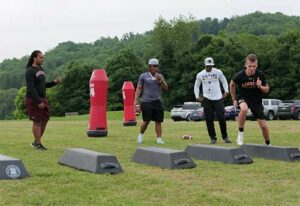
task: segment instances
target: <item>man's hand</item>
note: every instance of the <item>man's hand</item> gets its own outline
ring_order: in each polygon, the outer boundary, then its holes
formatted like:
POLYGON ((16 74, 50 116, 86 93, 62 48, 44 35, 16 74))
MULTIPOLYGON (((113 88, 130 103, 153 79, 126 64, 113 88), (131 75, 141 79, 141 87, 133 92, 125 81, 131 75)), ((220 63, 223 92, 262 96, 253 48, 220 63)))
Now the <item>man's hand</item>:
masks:
POLYGON ((262 85, 262 82, 259 78, 258 76, 256 83, 256 86, 260 89, 262 85))
POLYGON ((205 99, 204 98, 203 96, 199 96, 196 100, 199 102, 201 102, 205 99))
POLYGON ((233 104, 235 111, 237 111, 238 103, 237 105, 237 100, 233 100, 233 104))
POLYGON ((60 77, 56 77, 58 78, 54 79, 54 83, 56 84, 59 84, 61 81, 60 77))
POLYGON ((161 75, 157 73, 155 73, 155 78, 158 83, 162 83, 163 80, 161 75))
POLYGON ((137 99, 134 100, 134 105, 139 105, 139 100, 137 99))
POLYGON ((229 93, 225 92, 223 94, 223 98, 226 99, 226 98, 228 94, 229 93))
POLYGON ((44 109, 45 108, 45 104, 43 103, 41 103, 38 105, 39 109, 44 109))
POLYGON ((140 105, 138 104, 133 105, 135 106, 134 109, 135 113, 140 113, 141 112, 140 105))

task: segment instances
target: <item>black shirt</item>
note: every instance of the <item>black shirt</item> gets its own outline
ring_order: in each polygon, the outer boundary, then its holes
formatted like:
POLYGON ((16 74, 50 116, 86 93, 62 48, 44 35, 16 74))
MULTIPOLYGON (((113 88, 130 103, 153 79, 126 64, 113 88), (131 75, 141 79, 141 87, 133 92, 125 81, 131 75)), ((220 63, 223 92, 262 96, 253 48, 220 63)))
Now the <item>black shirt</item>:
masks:
POLYGON ((250 76, 247 76, 245 72, 245 69, 244 69, 235 74, 235 76, 231 79, 235 82, 234 83, 238 85, 239 90, 238 99, 245 99, 249 101, 255 102, 259 102, 262 100, 263 96, 263 95, 262 91, 258 88, 257 89, 256 82, 258 77, 262 82, 262 86, 266 86, 267 82, 265 77, 262 71, 258 70, 256 70, 254 75, 250 76))
POLYGON ((26 69, 25 75, 27 87, 26 93, 26 97, 28 97, 33 98, 34 102, 38 104, 40 104, 41 103, 40 98, 45 98, 46 96, 46 88, 52 87, 55 85, 54 81, 46 83, 45 73, 41 67, 35 67, 31 66, 26 69))

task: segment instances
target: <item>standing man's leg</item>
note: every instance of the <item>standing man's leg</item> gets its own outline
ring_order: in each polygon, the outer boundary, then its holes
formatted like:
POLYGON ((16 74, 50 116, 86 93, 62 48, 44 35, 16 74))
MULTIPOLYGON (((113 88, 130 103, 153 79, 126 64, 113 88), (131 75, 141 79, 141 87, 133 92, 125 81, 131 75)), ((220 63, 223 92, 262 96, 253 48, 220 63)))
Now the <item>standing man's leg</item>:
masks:
POLYGON ((143 134, 144 134, 144 133, 146 130, 150 122, 143 121, 140 128, 140 133, 143 134))
POLYGON ((162 139, 162 129, 161 122, 155 122, 155 129, 157 137, 157 144, 164 144, 164 141, 162 139))
POLYGON ((243 102, 240 102, 239 107, 240 107, 240 111, 238 117, 238 125, 239 129, 238 136, 236 140, 236 143, 239 145, 243 145, 244 135, 244 127, 247 115, 248 110, 248 106, 246 102, 245 101, 241 101, 243 102))
POLYGON ((153 117, 152 117, 155 122, 155 130, 157 138, 156 140, 157 144, 164 144, 164 141, 162 139, 162 123, 164 119, 164 110, 161 101, 155 101, 153 104, 153 117))
POLYGON ((161 122, 155 122, 155 130, 157 138, 161 138, 162 136, 162 129, 161 122))
POLYGON ((210 136, 211 142, 213 144, 215 144, 217 140, 216 135, 215 129, 214 126, 214 109, 211 101, 205 98, 203 101, 204 112, 205 116, 206 124, 209 136, 210 136))
POLYGON ((149 102, 142 102, 141 105, 141 109, 143 121, 140 127, 140 132, 138 136, 137 141, 138 144, 142 144, 143 142, 143 135, 145 132, 151 120, 152 112, 151 106, 149 102))
POLYGON ((48 121, 42 121, 41 124, 41 139, 45 131, 46 127, 48 121))
POLYGON ((38 122, 33 121, 32 131, 34 136, 35 141, 31 144, 34 148, 41 150, 47 150, 47 148, 46 148, 42 145, 41 140, 44 130, 42 124, 43 126, 43 122, 42 121, 38 122))
POLYGON ((35 141, 33 144, 32 143, 33 147, 35 142, 35 145, 42 143, 41 142, 42 126, 41 127, 42 122, 37 122, 33 121, 32 130, 35 141))
POLYGON ((225 118, 225 114, 224 103, 223 99, 215 101, 214 100, 214 104, 215 110, 218 120, 221 132, 223 140, 226 142, 224 143, 231 143, 231 142, 228 136, 227 131, 227 127, 225 118))
POLYGON ((50 116, 50 107, 47 99, 43 99, 43 103, 45 104, 45 107, 42 113, 41 129, 41 139, 45 131, 47 123, 48 123, 50 116))
POLYGON ((143 121, 140 127, 140 132, 138 136, 137 141, 138 144, 142 144, 143 142, 143 135, 146 130, 148 126, 150 121, 143 121))

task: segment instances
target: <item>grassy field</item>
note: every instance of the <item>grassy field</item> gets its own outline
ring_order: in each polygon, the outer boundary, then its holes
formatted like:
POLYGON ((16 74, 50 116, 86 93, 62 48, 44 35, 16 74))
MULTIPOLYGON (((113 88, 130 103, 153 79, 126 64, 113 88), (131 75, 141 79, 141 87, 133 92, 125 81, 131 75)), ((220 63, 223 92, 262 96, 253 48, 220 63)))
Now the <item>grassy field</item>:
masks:
MULTIPOLYGON (((104 138, 87 138, 86 133, 88 116, 83 116, 59 118, 52 118, 44 136, 44 143, 49 151, 36 151, 29 146, 32 141, 31 122, 27 120, 13 121, 0 121, 0 153, 22 159, 32 177, 20 180, 0 180, 0 205, 138 205, 266 205, 300 205, 300 162, 288 162, 267 160, 255 158, 252 165, 231 165, 217 162, 201 161, 195 160, 197 167, 192 169, 180 170, 169 170, 138 164, 131 161, 132 156, 138 146, 136 140, 139 127, 122 127, 122 113, 118 112, 108 113, 108 136, 104 138), (65 148, 80 147, 116 155, 124 169, 124 173, 114 175, 106 174, 93 174, 62 166, 57 163, 65 148)), ((209 143, 206 128, 204 122, 173 122, 168 116, 163 125, 163 131, 166 144, 160 147, 183 149, 189 144, 209 143), (189 134, 193 136, 193 140, 183 140, 179 137, 184 134, 189 134)), ((268 122, 270 128, 273 145, 291 146, 300 148, 300 121, 272 121, 268 122)), ((257 125, 256 121, 247 121, 245 132, 245 143, 264 143, 257 125)), ((153 123, 152 122, 145 135, 145 142, 143 146, 156 146, 153 123)), ((237 131, 236 122, 229 120, 228 125, 229 134, 234 141, 237 131)), ((220 138, 218 123, 215 125, 220 138)), ((224 145, 221 140, 216 145, 224 145)))

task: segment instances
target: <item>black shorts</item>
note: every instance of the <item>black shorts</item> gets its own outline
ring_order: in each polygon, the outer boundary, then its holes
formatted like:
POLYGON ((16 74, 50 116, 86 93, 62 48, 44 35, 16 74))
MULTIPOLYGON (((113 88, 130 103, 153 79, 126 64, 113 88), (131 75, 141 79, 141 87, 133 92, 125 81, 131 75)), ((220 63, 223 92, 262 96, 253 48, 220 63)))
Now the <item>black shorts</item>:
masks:
POLYGON ((263 113, 264 109, 264 106, 263 108, 262 102, 255 102, 249 101, 245 99, 239 99, 238 102, 239 105, 240 103, 245 102, 248 106, 248 107, 251 111, 254 117, 256 117, 258 119, 265 119, 264 112, 263 113))
POLYGON ((142 113, 143 121, 148 122, 152 121, 150 120, 157 122, 163 122, 164 118, 164 110, 162 104, 160 100, 156 100, 158 101, 148 102, 142 102, 141 105, 141 109, 142 113))

